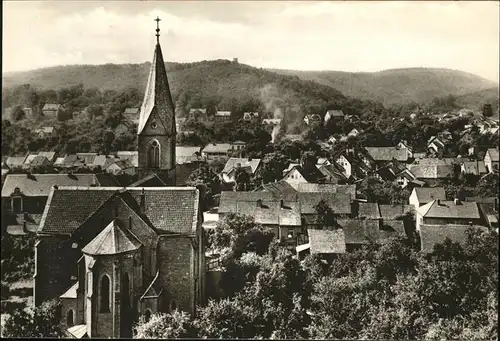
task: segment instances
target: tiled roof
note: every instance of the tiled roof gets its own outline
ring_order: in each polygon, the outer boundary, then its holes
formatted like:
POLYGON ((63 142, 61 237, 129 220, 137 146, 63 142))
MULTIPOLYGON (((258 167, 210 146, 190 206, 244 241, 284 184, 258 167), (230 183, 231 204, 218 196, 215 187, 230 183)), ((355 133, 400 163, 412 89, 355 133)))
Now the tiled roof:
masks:
POLYGON ((417 198, 420 203, 427 203, 431 201, 439 199, 441 200, 445 200, 446 198, 445 191, 443 187, 431 187, 433 188, 425 187, 416 187, 412 190, 416 193, 417 198))
POLYGON ((379 205, 379 209, 381 217, 385 220, 393 220, 407 213, 412 212, 412 206, 410 205, 395 204, 391 205, 379 205))
POLYGON ((61 105, 59 104, 48 104, 48 103, 43 106, 42 111, 47 110, 59 110, 57 109, 61 108, 61 105))
POLYGON ((279 201, 270 201, 262 202, 262 206, 258 206, 257 202, 239 201, 236 204, 236 210, 233 212, 253 216, 256 223, 267 225, 296 226, 301 226, 301 219, 299 205, 297 202, 293 202, 283 203, 286 208, 282 208, 279 201))
MULTIPOLYGON (((461 244, 465 243, 467 238, 466 231, 471 227, 468 225, 433 225, 421 224, 420 229, 421 251, 425 253, 429 253, 433 252, 435 244, 443 243, 447 237, 453 242, 457 242, 461 244)), ((487 228, 480 226, 475 226, 473 227, 485 231, 487 228)))
POLYGON ((365 147, 366 150, 372 158, 376 161, 390 161, 394 159, 406 162, 408 158, 407 150, 397 147, 365 147))
POLYGON ((118 220, 114 220, 105 228, 91 241, 82 249, 82 253, 93 255, 114 255, 134 251, 140 248, 142 244, 134 235, 119 226, 118 220))
POLYGON ((249 167, 252 175, 253 174, 254 174, 260 164, 261 160, 262 159, 235 158, 231 157, 226 163, 224 168, 221 173, 230 173, 232 170, 237 168, 239 163, 240 168, 241 167, 249 167))
POLYGON ((41 166, 46 165, 53 164, 44 156, 38 155, 30 162, 30 166, 33 167, 41 166))
POLYGON ((314 192, 313 192, 298 192, 298 200, 300 201, 301 209, 301 214, 315 214, 316 212, 315 206, 323 199, 333 211, 336 214, 351 214, 351 198, 349 194, 343 193, 314 192))
POLYGON ((487 149, 487 153, 491 156, 490 157, 493 162, 498 162, 499 160, 499 150, 494 148, 491 148, 487 149))
POLYGON ((294 169, 296 169, 302 176, 307 182, 313 183, 321 180, 325 178, 325 176, 316 168, 318 167, 310 167, 307 171, 304 167, 297 165, 292 168, 292 170, 288 171, 285 175, 285 177, 289 173, 294 169))
POLYGON ((328 179, 336 178, 335 179, 339 180, 346 180, 346 176, 343 173, 343 169, 339 169, 339 167, 334 164, 329 164, 331 165, 322 165, 318 167, 318 170, 328 179))
POLYGON ((297 191, 297 190, 284 180, 278 180, 280 181, 268 183, 263 185, 254 191, 265 191, 270 192, 274 194, 276 198, 280 198, 281 196, 288 195, 296 195, 297 191))
POLYGON ((220 196, 219 207, 219 212, 221 213, 236 212, 236 203, 245 201, 248 202, 252 202, 255 204, 258 200, 262 200, 263 202, 276 201, 274 194, 271 192, 264 191, 254 192, 241 192, 227 191, 223 191, 220 196))
POLYGON ((98 185, 96 176, 93 174, 76 174, 72 175, 64 174, 32 174, 29 176, 26 174, 8 174, 4 182, 2 189, 2 197, 8 197, 13 193, 16 187, 26 196, 48 196, 51 190, 54 185, 61 186, 74 186, 89 187, 93 185, 98 185))
POLYGON ((414 165, 418 164, 419 165, 448 165, 459 164, 465 160, 461 158, 424 158, 416 160, 415 160, 413 164, 414 165))
POLYGON ((344 231, 346 244, 365 244, 372 240, 375 242, 383 242, 391 237, 401 236, 405 236, 403 224, 401 221, 392 221, 386 222, 381 226, 379 226, 379 221, 370 219, 350 219, 346 220, 338 220, 337 222, 344 231))
MULTIPOLYGON (((120 187, 61 187, 52 191, 47 202, 39 231, 43 233, 64 234, 71 234, 93 213, 114 196, 119 195, 127 201, 139 205, 142 188, 120 187)), ((144 188, 145 204, 144 214, 157 230, 161 231, 191 234, 198 218, 198 191, 191 187, 166 187, 154 188, 144 188)))
POLYGON ((428 218, 446 218, 479 219, 480 217, 478 206, 475 202, 461 202, 457 204, 453 201, 448 201, 440 200, 439 205, 437 199, 430 202, 416 209, 421 216, 428 218))
POLYGON ((222 143, 218 144, 212 143, 213 144, 208 144, 202 151, 202 152, 209 153, 228 153, 231 148, 231 144, 227 143, 222 143))
POLYGON ((379 207, 377 203, 363 202, 359 202, 358 211, 358 218, 376 219, 380 218, 380 216, 379 207))
POLYGON ((313 254, 324 254, 341 253, 345 253, 346 250, 345 245, 345 240, 344 231, 341 229, 328 230, 324 229, 308 229, 307 232, 308 232, 310 247, 310 252, 313 254))
POLYGON ((304 183, 300 183, 297 187, 297 191, 302 192, 319 192, 338 193, 349 194, 354 201, 356 194, 356 185, 349 185, 327 184, 304 183))

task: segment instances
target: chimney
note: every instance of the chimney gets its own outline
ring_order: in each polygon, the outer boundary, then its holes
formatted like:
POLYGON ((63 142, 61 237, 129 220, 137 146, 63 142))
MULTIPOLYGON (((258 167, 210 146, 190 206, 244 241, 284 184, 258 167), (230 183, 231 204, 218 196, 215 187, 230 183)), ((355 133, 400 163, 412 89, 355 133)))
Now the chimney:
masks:
POLYGON ((260 199, 259 198, 256 202, 256 204, 258 208, 262 208, 262 200, 260 199))
POLYGON ((23 221, 23 231, 26 235, 28 232, 26 221, 23 221))
POLYGON ((437 205, 440 206, 441 202, 440 203, 440 199, 437 199, 437 205))
POLYGON ((140 212, 143 213, 145 212, 145 193, 144 188, 142 188, 140 198, 140 212))
POLYGON ((460 205, 461 203, 459 199, 457 198, 454 199, 454 204, 456 205, 460 205))
POLYGON ((58 189, 58 185, 53 185, 54 190, 57 190, 58 189))
POLYGON ((280 207, 283 208, 284 208, 284 201, 282 198, 280 201, 280 207))

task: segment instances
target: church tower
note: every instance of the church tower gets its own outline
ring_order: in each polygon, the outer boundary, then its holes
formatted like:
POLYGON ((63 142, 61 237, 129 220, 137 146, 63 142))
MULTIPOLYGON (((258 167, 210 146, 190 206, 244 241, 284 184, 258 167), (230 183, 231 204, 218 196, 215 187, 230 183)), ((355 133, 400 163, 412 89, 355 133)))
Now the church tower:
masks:
POLYGON ((176 137, 175 110, 171 95, 166 71, 159 40, 159 18, 155 19, 157 23, 156 36, 157 42, 145 92, 144 99, 140 111, 138 130, 138 171, 140 180, 141 179, 155 172, 168 186, 175 186, 175 168, 176 162, 175 153, 176 137))

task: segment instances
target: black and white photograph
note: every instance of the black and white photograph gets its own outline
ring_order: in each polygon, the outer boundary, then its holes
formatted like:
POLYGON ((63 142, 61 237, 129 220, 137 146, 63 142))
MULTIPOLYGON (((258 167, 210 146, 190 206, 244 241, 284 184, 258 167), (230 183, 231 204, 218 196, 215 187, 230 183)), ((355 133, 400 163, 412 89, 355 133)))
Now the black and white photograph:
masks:
POLYGON ((498 340, 499 205, 500 7, 499 1, 190 1, 108 0, 102 1, 8 0, 2 2, 1 215, 1 337, 16 338, 418 340, 498 340))

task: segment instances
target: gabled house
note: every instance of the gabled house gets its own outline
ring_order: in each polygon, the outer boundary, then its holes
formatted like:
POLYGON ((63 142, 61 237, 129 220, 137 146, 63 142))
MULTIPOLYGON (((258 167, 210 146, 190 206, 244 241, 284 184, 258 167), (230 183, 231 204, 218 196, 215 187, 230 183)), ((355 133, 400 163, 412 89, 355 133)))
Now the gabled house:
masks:
POLYGON ((433 136, 428 140, 427 145, 427 149, 435 153, 440 153, 445 152, 446 148, 449 143, 449 139, 445 136, 433 136))
POLYGON ((343 154, 340 154, 335 161, 335 163, 341 167, 342 167, 343 171, 343 175, 344 174, 346 178, 350 178, 353 172, 352 169, 353 163, 352 165, 351 158, 350 158, 343 154))
POLYGON ((453 165, 427 165, 413 164, 407 166, 408 169, 415 177, 417 179, 424 182, 428 186, 433 186, 437 184, 440 180, 449 179, 453 177, 453 165))
POLYGON ((303 120, 304 121, 306 125, 320 124, 322 119, 321 120, 321 116, 317 114, 314 114, 310 115, 306 115, 303 120))
POLYGON ((447 201, 438 199, 432 201, 417 208, 416 209, 416 228, 418 232, 421 225, 445 225, 449 224, 456 225, 481 225, 482 223, 479 211, 478 206, 475 202, 463 202, 458 199, 451 201, 447 201))
POLYGON ((324 124, 327 125, 330 121, 334 122, 343 121, 345 118, 345 116, 342 110, 327 110, 327 111, 324 118, 324 124))
POLYGON ((484 162, 488 172, 498 172, 499 168, 499 152, 498 148, 488 148, 486 152, 484 158, 484 162))
POLYGON ((28 155, 24 155, 26 156, 22 156, 8 157, 5 162, 5 163, 9 169, 17 169, 22 168, 28 155))
POLYGON ((38 155, 30 162, 29 167, 32 169, 39 167, 44 167, 51 166, 52 164, 52 163, 47 157, 40 155, 38 155))
POLYGON ((342 167, 335 164, 323 164, 321 165, 317 165, 318 170, 323 174, 325 178, 324 179, 325 183, 330 183, 334 184, 345 183, 348 179, 344 174, 344 170, 342 167))
POLYGON ((136 168, 138 168, 139 163, 138 156, 138 151, 119 151, 116 153, 116 157, 123 161, 124 160, 129 160, 132 165, 136 168))
POLYGON ((435 200, 439 200, 444 201, 446 200, 446 196, 445 191, 443 187, 422 187, 420 188, 415 188, 413 189, 409 198, 409 204, 411 205, 416 209, 423 205, 435 200))
POLYGON ((202 151, 201 152, 203 158, 207 160, 212 160, 222 158, 227 158, 229 155, 231 148, 231 144, 227 143, 211 143, 204 147, 202 151))
POLYGON ((201 161, 203 160, 201 156, 201 147, 183 146, 176 146, 176 164, 183 164, 196 162, 201 161))
POLYGON ((407 141, 402 140, 395 146, 401 149, 407 150, 408 158, 413 158, 413 149, 407 142, 407 141))
POLYGON ((406 163, 409 158, 409 154, 407 149, 398 147, 365 147, 365 149, 371 158, 378 164, 386 162, 395 160, 397 161, 406 163))
POLYGON ((295 188, 299 183, 324 183, 326 178, 324 174, 318 170, 317 166, 306 167, 299 165, 294 165, 289 171, 284 174, 283 180, 287 182, 295 188))
POLYGON ((42 111, 42 113, 45 117, 50 118, 57 118, 58 115, 60 111, 64 110, 64 107, 60 104, 53 104, 47 103, 43 106, 42 111))
POLYGON ((234 183, 235 179, 236 171, 240 168, 244 170, 251 176, 253 176, 259 168, 261 163, 261 159, 241 158, 236 158, 230 157, 226 163, 221 173, 223 181, 227 183, 234 183))
POLYGON ((106 173, 116 175, 120 175, 124 174, 131 175, 135 175, 136 173, 136 169, 129 159, 126 159, 122 160, 118 159, 112 163, 108 165, 103 169, 106 173))
POLYGON ((44 139, 54 137, 58 136, 57 135, 57 130, 52 126, 48 127, 43 127, 39 129, 34 130, 35 135, 36 135, 40 138, 44 139))
POLYGON ((461 171, 462 174, 483 175, 487 173, 487 170, 484 161, 465 161, 460 165, 461 171))

